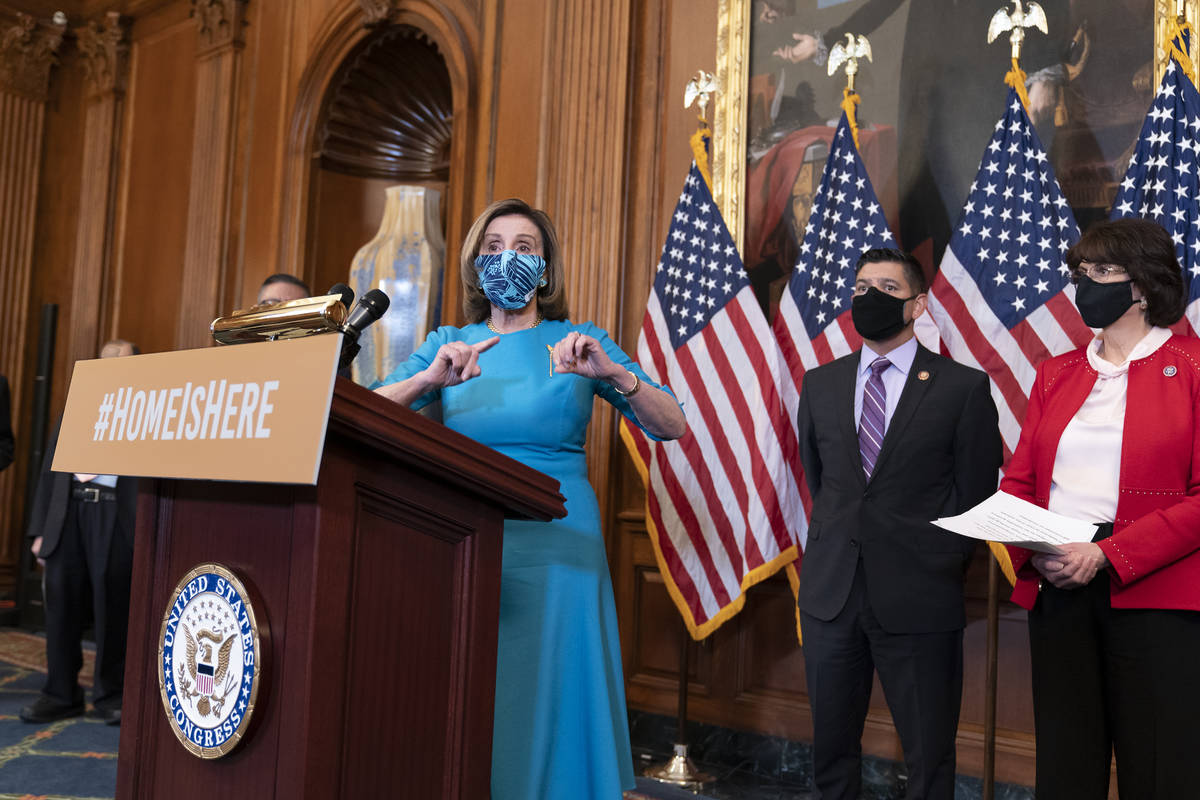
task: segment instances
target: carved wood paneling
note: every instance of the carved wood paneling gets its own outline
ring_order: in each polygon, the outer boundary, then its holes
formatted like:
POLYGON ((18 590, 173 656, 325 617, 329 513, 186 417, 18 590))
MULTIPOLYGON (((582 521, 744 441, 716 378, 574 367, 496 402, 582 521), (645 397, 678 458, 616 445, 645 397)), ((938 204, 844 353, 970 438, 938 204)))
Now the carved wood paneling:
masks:
MULTIPOLYGON (((26 357, 40 158, 44 135, 46 94, 51 68, 56 64, 65 24, 41 25, 26 14, 0 20, 0 296, 7 298, 9 307, 0 322, 0 373, 8 379, 11 396, 11 417, 18 435, 28 397, 26 357)), ((15 465, 0 474, 0 585, 11 587, 21 553, 21 505, 15 502, 19 466, 15 465)))
POLYGON ((333 82, 331 97, 327 99, 318 130, 318 155, 321 168, 352 175, 413 183, 447 181, 453 124, 452 91, 446 64, 432 40, 419 29, 404 24, 384 28, 367 40, 346 62, 333 82))
POLYGON ((192 0, 192 14, 197 22, 199 39, 198 57, 202 58, 224 49, 244 47, 245 10, 248 0, 192 0))
MULTIPOLYGON (((542 85, 546 103, 543 161, 538 168, 539 199, 557 225, 568 270, 572 316, 575 321, 591 320, 606 330, 616 331, 621 265, 622 226, 625 195, 623 164, 625 159, 626 99, 629 66, 630 0, 596 3, 589 0, 566 0, 548 5, 552 34, 546 63, 549 80, 542 85)), ((614 414, 605 406, 590 424, 587 446, 590 478, 603 508, 607 508, 615 428, 614 414)), ((633 350, 635 342, 622 342, 626 350, 633 350)))
POLYGON ((113 224, 116 196, 117 154, 120 146, 123 103, 129 63, 128 21, 115 12, 109 12, 102 21, 92 21, 78 32, 77 39, 85 70, 87 99, 83 135, 84 154, 81 175, 79 207, 73 269, 70 328, 67 334, 67 363, 95 357, 100 344, 100 320, 106 279, 109 275, 113 254, 113 224))
POLYGON ((187 232, 189 191, 195 115, 194 76, 196 65, 197 32, 186 3, 178 3, 149 19, 139 20, 131 31, 131 65, 123 113, 114 254, 109 305, 100 320, 103 337, 119 336, 136 342, 146 353, 171 350, 175 345, 187 232))
POLYGON ((374 26, 386 21, 395 9, 395 0, 357 0, 362 10, 363 26, 374 26))
POLYGON ((40 24, 31 16, 18 12, 13 19, 5 19, 0 14, 0 90, 38 102, 45 102, 51 68, 58 63, 57 53, 61 44, 66 25, 65 18, 59 18, 49 24, 40 24))
POLYGON ((236 124, 240 98, 245 0, 193 0, 193 13, 198 25, 199 41, 195 78, 195 121, 189 191, 187 235, 176 343, 177 348, 203 347, 211 343, 209 324, 220 312, 219 305, 231 256, 229 244, 231 204, 234 196, 233 169, 236 124))

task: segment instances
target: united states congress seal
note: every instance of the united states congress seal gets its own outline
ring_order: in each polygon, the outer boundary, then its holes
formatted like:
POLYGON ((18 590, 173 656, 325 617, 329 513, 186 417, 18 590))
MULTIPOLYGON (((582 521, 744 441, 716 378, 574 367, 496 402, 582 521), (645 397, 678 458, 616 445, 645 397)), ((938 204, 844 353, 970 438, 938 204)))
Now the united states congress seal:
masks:
POLYGON ((233 572, 217 563, 195 565, 176 585, 163 618, 158 649, 160 696, 172 729, 186 750, 203 759, 217 759, 233 750, 245 734, 253 714, 259 687, 262 657, 258 624, 245 587, 233 572))

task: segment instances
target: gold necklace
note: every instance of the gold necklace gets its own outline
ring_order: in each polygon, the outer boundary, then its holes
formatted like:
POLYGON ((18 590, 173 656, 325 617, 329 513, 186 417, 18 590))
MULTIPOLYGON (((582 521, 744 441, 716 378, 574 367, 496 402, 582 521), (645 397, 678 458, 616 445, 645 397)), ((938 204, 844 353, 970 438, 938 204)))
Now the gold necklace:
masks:
MULTIPOLYGON (((486 320, 486 325, 491 332, 501 334, 506 333, 495 327, 490 316, 486 320)), ((534 322, 529 325, 527 329, 535 328, 542 323, 544 318, 542 314, 539 312, 534 322)))

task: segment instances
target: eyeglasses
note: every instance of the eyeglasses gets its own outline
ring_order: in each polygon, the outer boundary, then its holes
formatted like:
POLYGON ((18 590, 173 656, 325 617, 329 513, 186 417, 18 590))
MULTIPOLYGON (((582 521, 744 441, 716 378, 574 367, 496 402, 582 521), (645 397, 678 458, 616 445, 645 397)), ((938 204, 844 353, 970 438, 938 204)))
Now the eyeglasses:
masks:
POLYGON ((1115 265, 1103 264, 1085 266, 1082 262, 1079 266, 1070 270, 1070 281, 1077 284, 1084 275, 1099 283, 1115 281, 1128 274, 1126 268, 1115 265))

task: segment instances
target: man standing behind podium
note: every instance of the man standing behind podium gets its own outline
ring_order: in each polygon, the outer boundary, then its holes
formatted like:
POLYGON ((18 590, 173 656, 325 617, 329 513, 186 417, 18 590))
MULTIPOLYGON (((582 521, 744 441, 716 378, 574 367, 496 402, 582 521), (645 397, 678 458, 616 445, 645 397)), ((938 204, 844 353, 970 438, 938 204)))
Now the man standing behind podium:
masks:
POLYGON ((872 686, 872 672, 876 668, 903 748, 908 775, 908 800, 954 797, 955 741, 962 686, 963 577, 975 543, 931 525, 929 520, 962 512, 994 493, 1003 452, 987 375, 922 348, 914 338, 913 322, 926 308, 925 279, 914 257, 895 249, 871 249, 859 258, 852 304, 853 325, 865 341, 861 350, 806 373, 801 392, 798 417, 801 456, 814 505, 798 590, 808 689, 813 714, 815 795, 823 800, 853 800, 860 795, 861 739, 872 686))
POLYGON ((276 273, 265 279, 259 290, 255 305, 273 305, 309 297, 311 292, 307 284, 295 276, 284 273, 276 273))
MULTIPOLYGON (((77 680, 82 663, 82 636, 91 621, 96 645, 92 710, 88 715, 112 725, 120 725, 129 605, 137 489, 137 478, 51 472, 61 421, 47 447, 31 515, 29 534, 33 539, 32 550, 45 570, 44 590, 47 645, 47 680, 38 699, 18 712, 24 722, 43 723, 84 714, 84 693, 77 680)), ((100 358, 136 355, 136 346, 116 339, 103 346, 100 358)))

